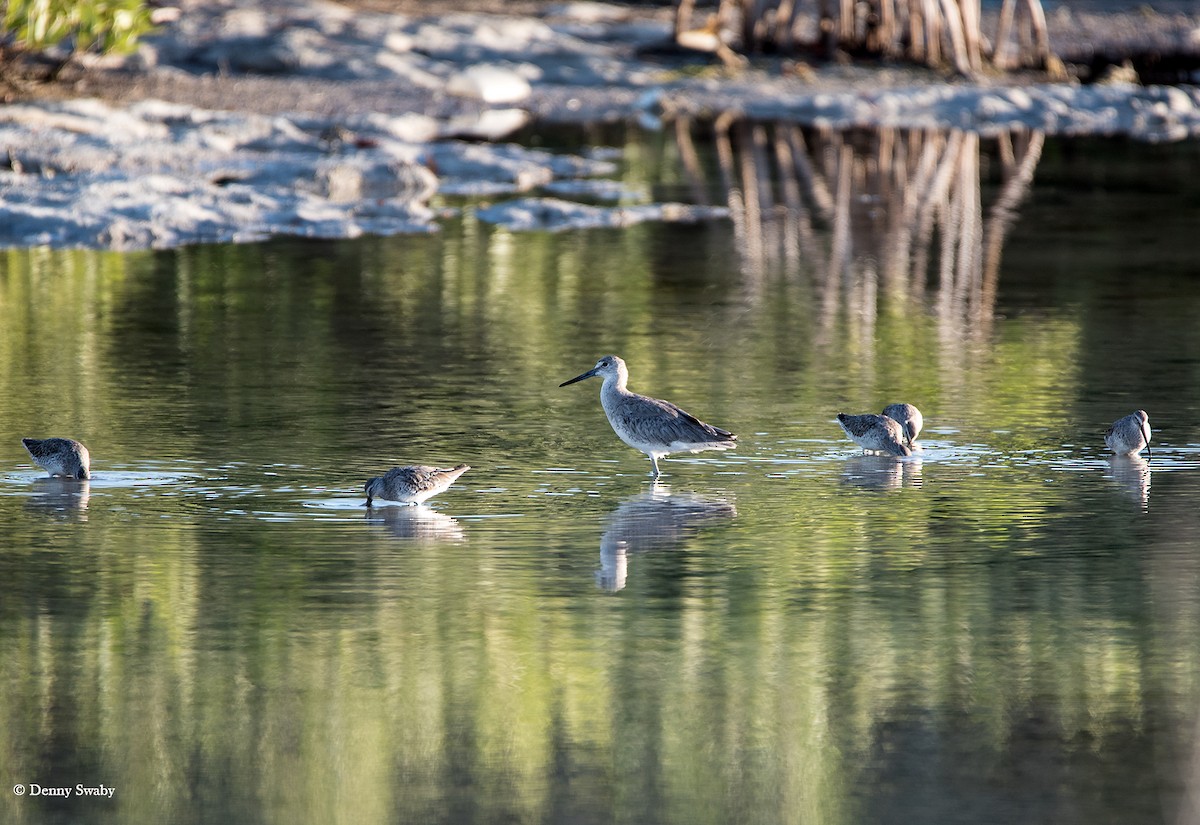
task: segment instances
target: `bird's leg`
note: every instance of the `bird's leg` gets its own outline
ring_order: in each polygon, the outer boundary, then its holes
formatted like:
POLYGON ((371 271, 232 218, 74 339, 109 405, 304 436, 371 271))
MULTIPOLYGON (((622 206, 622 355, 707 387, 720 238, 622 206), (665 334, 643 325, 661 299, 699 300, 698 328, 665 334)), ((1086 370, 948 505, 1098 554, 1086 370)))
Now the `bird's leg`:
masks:
POLYGON ((654 472, 653 474, 656 479, 662 475, 661 471, 659 467, 657 458, 654 454, 649 454, 649 457, 652 462, 654 472))

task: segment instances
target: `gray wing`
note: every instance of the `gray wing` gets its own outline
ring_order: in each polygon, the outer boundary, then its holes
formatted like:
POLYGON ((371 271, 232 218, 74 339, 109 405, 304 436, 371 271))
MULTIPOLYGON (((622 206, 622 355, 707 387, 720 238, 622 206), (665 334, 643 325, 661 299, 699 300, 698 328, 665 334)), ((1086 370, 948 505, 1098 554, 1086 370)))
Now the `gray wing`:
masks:
POLYGON ((454 468, 441 468, 425 465, 414 465, 394 468, 385 475, 385 483, 389 484, 398 483, 405 485, 414 492, 420 492, 438 489, 447 482, 448 477, 456 476, 470 468, 465 465, 460 465, 454 468))
POLYGON ((56 438, 40 440, 25 438, 21 441, 32 457, 36 459, 43 459, 51 457, 67 449, 69 445, 65 440, 56 438))
POLYGON ((620 410, 624 424, 633 435, 644 441, 695 443, 729 442, 736 441, 736 435, 727 430, 707 424, 696 417, 667 401, 634 394, 623 403, 620 410))
POLYGON ((423 465, 413 465, 415 466, 395 467, 387 472, 384 479, 385 483, 390 486, 397 484, 402 485, 415 492, 425 491, 435 487, 440 473, 445 472, 434 467, 423 465))

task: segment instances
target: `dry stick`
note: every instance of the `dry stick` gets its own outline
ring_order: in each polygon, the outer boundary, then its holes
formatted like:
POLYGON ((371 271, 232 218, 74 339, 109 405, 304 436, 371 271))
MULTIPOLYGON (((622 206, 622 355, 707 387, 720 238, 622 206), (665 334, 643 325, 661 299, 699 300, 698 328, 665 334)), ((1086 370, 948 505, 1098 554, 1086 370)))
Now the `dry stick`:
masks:
POLYGON ((720 29, 732 28, 731 21, 738 16, 739 0, 720 0, 718 7, 717 18, 717 22, 720 29))
POLYGON ((980 11, 979 0, 958 0, 961 13, 968 62, 973 72, 977 72, 982 68, 981 51, 980 11))
POLYGON ((909 49, 908 56, 913 60, 919 62, 926 62, 925 30, 924 26, 923 7, 921 0, 907 0, 909 37, 909 49))
POLYGON ((676 12, 674 23, 674 37, 677 41, 679 35, 685 31, 689 30, 691 22, 695 0, 677 0, 676 12))
POLYGON ((856 36, 856 45, 862 45, 868 52, 877 53, 882 53, 882 32, 880 26, 880 16, 877 9, 879 0, 868 0, 864 25, 864 33, 860 42, 856 36))
POLYGON ((942 36, 941 15, 938 4, 938 0, 916 0, 922 4, 922 14, 925 24, 926 33, 925 38, 927 53, 927 65, 934 66, 940 65, 942 61, 941 51, 942 45, 941 40, 942 36))
POLYGON ((894 55, 897 51, 898 30, 895 0, 879 0, 880 33, 882 44, 882 51, 889 56, 894 55))
POLYGON ((1025 0, 1031 20, 1031 28, 1034 39, 1035 49, 1036 65, 1044 68, 1050 60, 1051 56, 1047 26, 1044 11, 1040 0, 1025 0))
POLYGON ((774 21, 773 39, 777 48, 784 53, 790 52, 793 46, 792 29, 796 4, 793 0, 781 0, 776 10, 774 21))
POLYGON ((856 16, 855 12, 856 4, 855 0, 840 0, 839 11, 839 46, 845 46, 850 44, 854 41, 856 25, 856 16))
POLYGON ((954 63, 957 70, 964 75, 970 74, 971 67, 959 9, 955 4, 955 0, 941 0, 943 15, 950 37, 954 55, 954 63))
POLYGON ((1011 132, 1002 132, 997 136, 998 150, 1002 166, 1003 173, 1006 180, 1012 174, 1015 158, 1011 132))
POLYGON ((993 46, 992 61, 994 66, 1001 69, 1007 68, 1011 64, 1007 57, 1008 45, 1012 30, 1016 0, 1003 0, 993 46))
POLYGON ((791 12, 788 23, 788 38, 790 43, 794 44, 797 40, 800 28, 800 21, 802 14, 801 4, 797 2, 793 2, 791 12))
POLYGON ((740 0, 741 45, 741 50, 744 54, 755 50, 755 44, 753 40, 754 34, 754 21, 752 17, 753 11, 754 0, 740 0))

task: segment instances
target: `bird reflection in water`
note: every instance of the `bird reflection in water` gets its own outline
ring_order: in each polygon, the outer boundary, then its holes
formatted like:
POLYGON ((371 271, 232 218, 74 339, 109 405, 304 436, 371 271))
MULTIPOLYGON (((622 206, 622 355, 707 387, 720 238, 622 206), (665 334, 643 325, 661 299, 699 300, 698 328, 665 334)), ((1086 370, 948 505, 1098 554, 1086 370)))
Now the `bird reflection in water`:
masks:
POLYGON ((846 485, 879 490, 899 489, 903 487, 919 487, 922 481, 920 460, 902 460, 895 456, 872 454, 859 454, 847 458, 843 466, 842 483, 846 485))
POLYGON ((90 494, 89 481, 55 476, 37 479, 33 483, 33 493, 27 500, 26 505, 29 509, 41 511, 65 518, 85 520, 90 494))
POLYGON ((465 540, 465 534, 461 525, 454 518, 422 505, 374 507, 367 509, 366 517, 370 521, 384 525, 394 536, 404 539, 435 542, 460 542, 465 540))
POLYGON ((626 585, 629 554, 674 549, 701 529, 736 517, 734 505, 723 499, 706 497, 695 494, 672 494, 668 485, 655 482, 647 491, 624 500, 607 520, 607 528, 601 537, 600 550, 601 568, 595 572, 597 587, 610 592, 620 591, 626 585))
POLYGON ((1139 454, 1113 455, 1108 459, 1112 477, 1124 495, 1137 503, 1143 511, 1147 511, 1151 484, 1151 470, 1149 462, 1139 454))

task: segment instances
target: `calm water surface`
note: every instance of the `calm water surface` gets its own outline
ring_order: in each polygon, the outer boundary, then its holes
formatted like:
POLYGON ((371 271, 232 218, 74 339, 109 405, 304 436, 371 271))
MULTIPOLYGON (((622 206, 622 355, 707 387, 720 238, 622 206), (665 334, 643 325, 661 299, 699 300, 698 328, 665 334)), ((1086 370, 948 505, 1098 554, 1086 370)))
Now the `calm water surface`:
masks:
MULTIPOLYGON (((1002 235, 988 235, 988 211, 1008 178, 995 145, 978 146, 961 202, 984 204, 974 247, 937 223, 925 241, 895 252, 893 203, 856 178, 846 220, 818 221, 798 257, 755 247, 754 220, 557 234, 513 234, 464 216, 433 237, 193 248, 135 255, 10 250, 0 263, 0 821, 14 823, 511 823, 1192 823, 1200 809, 1200 288, 1195 253, 1198 147, 1047 143, 1002 235), (619 443, 602 416, 595 382, 557 388, 610 351, 629 361, 633 389, 670 399, 739 435, 738 451, 667 458, 663 483, 651 484, 648 459, 619 443), (868 412, 905 399, 925 412, 924 450, 902 461, 860 455, 833 421, 837 411, 868 412), (363 508, 362 483, 396 463, 460 463, 475 468, 424 508, 363 508), (20 436, 76 436, 92 449, 94 479, 83 485, 47 479, 22 452, 20 436), (1140 406, 1156 431, 1150 462, 1106 456, 1104 427, 1140 406), (33 786, 116 788, 107 800, 30 796, 33 786)), ((689 190, 678 146, 665 136, 628 141, 624 176, 666 198, 689 190)))

